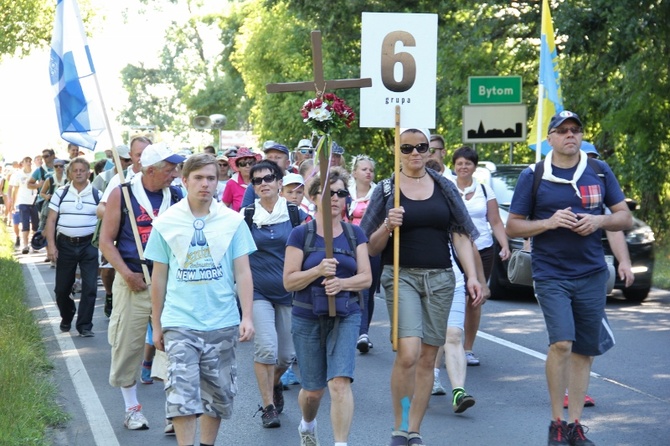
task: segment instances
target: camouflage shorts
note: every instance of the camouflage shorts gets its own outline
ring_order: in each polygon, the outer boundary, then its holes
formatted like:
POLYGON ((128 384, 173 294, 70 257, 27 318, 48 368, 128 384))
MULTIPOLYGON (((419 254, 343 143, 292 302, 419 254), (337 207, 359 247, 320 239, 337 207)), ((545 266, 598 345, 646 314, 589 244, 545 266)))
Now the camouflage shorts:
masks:
POLYGON ((206 332, 177 328, 168 328, 164 330, 165 351, 168 357, 168 375, 165 383, 166 401, 166 416, 169 420, 173 417, 206 414, 226 419, 231 418, 234 397, 237 393, 237 371, 235 351, 238 337, 238 326, 206 332))

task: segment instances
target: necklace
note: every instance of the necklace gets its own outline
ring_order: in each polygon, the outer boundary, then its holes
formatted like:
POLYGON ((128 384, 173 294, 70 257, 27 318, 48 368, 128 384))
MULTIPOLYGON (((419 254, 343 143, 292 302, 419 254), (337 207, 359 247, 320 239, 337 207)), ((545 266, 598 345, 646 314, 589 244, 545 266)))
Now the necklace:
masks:
POLYGON ((417 183, 418 182, 424 177, 426 176, 427 172, 428 171, 424 170, 423 174, 419 176, 412 176, 408 175, 403 171, 401 169, 401 173, 408 178, 415 179, 417 183))

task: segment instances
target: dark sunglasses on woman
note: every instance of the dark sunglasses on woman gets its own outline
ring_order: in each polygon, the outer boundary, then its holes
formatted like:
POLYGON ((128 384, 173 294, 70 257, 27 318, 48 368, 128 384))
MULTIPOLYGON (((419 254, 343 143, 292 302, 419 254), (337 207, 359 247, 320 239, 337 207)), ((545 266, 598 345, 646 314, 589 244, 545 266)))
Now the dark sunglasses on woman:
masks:
POLYGON ((427 143, 422 143, 415 145, 407 144, 403 144, 400 146, 400 150, 402 154, 410 154, 416 149, 418 153, 426 153, 429 149, 429 144, 427 143))
POLYGON ((251 183, 255 186, 261 185, 263 182, 268 183, 268 184, 274 182, 276 178, 274 174, 269 174, 262 177, 255 177, 251 179, 251 183))

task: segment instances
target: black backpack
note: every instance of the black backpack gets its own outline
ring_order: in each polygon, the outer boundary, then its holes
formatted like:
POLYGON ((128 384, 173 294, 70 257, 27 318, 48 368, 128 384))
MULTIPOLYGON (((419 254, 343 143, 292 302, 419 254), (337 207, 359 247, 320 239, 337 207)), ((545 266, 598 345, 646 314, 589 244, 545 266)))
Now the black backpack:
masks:
MULTIPOLYGON (((300 226, 301 222, 300 215, 298 206, 292 203, 287 202, 288 212, 292 227, 300 226)), ((255 211, 255 203, 253 203, 244 208, 244 218, 250 230, 252 229, 253 222, 253 218, 255 211)))

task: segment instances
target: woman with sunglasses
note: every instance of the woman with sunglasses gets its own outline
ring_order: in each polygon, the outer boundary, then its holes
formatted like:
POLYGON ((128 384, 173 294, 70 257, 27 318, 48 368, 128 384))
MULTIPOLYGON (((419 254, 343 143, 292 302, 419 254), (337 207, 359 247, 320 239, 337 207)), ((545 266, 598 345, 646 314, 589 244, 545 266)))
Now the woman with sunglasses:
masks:
POLYGON ((391 375, 391 391, 395 418, 390 446, 424 445, 419 429, 431 395, 434 375, 433 368, 438 349, 445 343, 448 316, 453 298, 455 282, 450 255, 453 248, 468 277, 467 290, 477 299, 482 300, 482 288, 476 277, 474 240, 479 234, 471 220, 454 184, 433 170, 424 168, 428 155, 430 134, 427 130, 401 129, 400 140, 401 176, 393 177, 375 189, 361 225, 369 239, 370 254, 382 254, 383 269, 381 283, 385 290, 389 315, 393 315, 393 232, 396 227, 400 228, 398 311, 398 337, 397 352, 391 375), (390 184, 399 180, 400 206, 394 209, 394 189, 390 184))
POLYGON ((261 155, 253 152, 249 148, 241 147, 234 158, 228 158, 231 161, 230 166, 235 173, 230 179, 224 189, 221 200, 225 205, 236 211, 240 210, 241 204, 246 190, 250 181, 250 171, 253 165, 261 160, 261 155))
MULTIPOLYGON (((280 378, 294 360, 295 352, 291 335, 291 294, 280 285, 282 281, 286 243, 293 228, 286 199, 278 194, 282 185, 283 171, 274 161, 264 160, 250 168, 250 180, 257 198, 254 203, 250 230, 258 251, 250 255, 250 264, 254 283, 253 320, 256 331, 254 339, 254 369, 263 404, 259 409, 263 427, 268 428, 280 427, 279 415, 284 407, 283 388, 280 378)), ((242 210, 247 216, 247 208, 242 210)), ((302 214, 302 222, 307 215, 302 214)))
POLYGON ((331 421, 335 444, 346 443, 353 417, 354 404, 351 386, 354 371, 356 347, 361 317, 358 292, 371 286, 371 276, 367 248, 367 239, 359 227, 343 222, 341 216, 346 205, 348 173, 339 167, 332 167, 329 174, 329 184, 322 185, 321 176, 316 176, 309 184, 308 192, 316 207, 314 219, 307 224, 295 228, 287 241, 283 281, 286 290, 294 291, 292 318, 292 329, 302 387, 298 400, 303 415, 299 428, 302 444, 318 444, 316 428, 316 415, 327 386, 331 400, 331 421), (325 258, 324 223, 324 213, 331 213, 334 258, 325 258), (337 316, 328 316, 328 296, 335 296, 337 316), (322 193, 330 194, 330 209, 321 209, 322 193))
MULTIPOLYGON (((358 155, 353 160, 351 169, 352 173, 352 177, 349 182, 348 187, 351 197, 351 201, 349 207, 348 217, 352 224, 359 225, 368 206, 373 191, 376 186, 374 182, 375 163, 373 159, 365 155, 358 155)), ((381 272, 381 257, 378 255, 370 258, 371 269, 373 280, 370 289, 364 290, 363 295, 364 307, 363 307, 361 323, 357 345, 357 349, 362 353, 366 353, 373 347, 373 343, 369 340, 369 325, 372 319, 374 308, 374 296, 379 284, 379 279, 381 272)))

